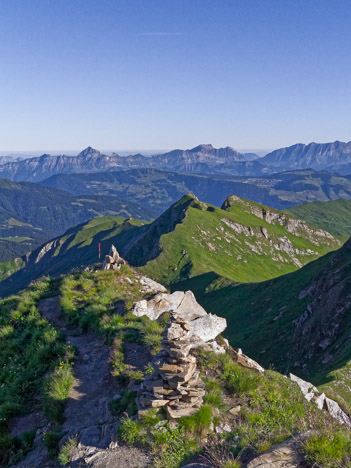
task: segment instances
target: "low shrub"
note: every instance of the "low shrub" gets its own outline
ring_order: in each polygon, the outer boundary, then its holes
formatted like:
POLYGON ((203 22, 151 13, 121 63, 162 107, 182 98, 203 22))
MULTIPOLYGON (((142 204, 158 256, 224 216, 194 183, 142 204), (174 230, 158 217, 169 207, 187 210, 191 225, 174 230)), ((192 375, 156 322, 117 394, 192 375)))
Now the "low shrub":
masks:
POLYGON ((212 421, 212 408, 208 405, 203 405, 198 412, 193 415, 186 417, 180 418, 179 423, 180 427, 184 428, 186 432, 190 433, 197 436, 202 436, 207 433, 212 421))
POLYGON ((137 441, 141 441, 141 437, 142 425, 138 421, 134 421, 129 418, 125 418, 127 419, 122 420, 118 430, 118 433, 122 441, 128 444, 133 444, 137 442, 137 441))
POLYGON ((339 431, 335 433, 324 430, 322 433, 311 435, 305 442, 303 446, 303 451, 308 461, 314 466, 326 468, 332 468, 336 467, 349 468, 351 467, 351 434, 345 432, 339 431))
POLYGON ((62 437, 63 433, 56 431, 48 431, 44 433, 43 438, 44 443, 47 450, 50 458, 54 459, 58 456, 59 452, 59 442, 62 437))
POLYGON ((63 466, 67 465, 70 461, 70 458, 73 450, 77 445, 77 439, 74 437, 72 437, 62 446, 58 456, 58 459, 61 465, 63 466))
POLYGON ((232 362, 225 365, 223 370, 224 370, 222 377, 224 379, 229 390, 238 395, 245 393, 247 395, 256 389, 262 378, 257 372, 252 370, 244 369, 238 364, 234 362, 232 362))
POLYGON ((62 424, 63 418, 64 407, 70 391, 74 382, 73 372, 71 363, 67 363, 61 362, 51 375, 47 377, 44 386, 44 391, 43 406, 44 412, 50 421, 58 424, 62 424))
POLYGON ((153 463, 154 468, 177 468, 183 465, 199 452, 198 444, 186 435, 184 428, 177 428, 172 430, 170 427, 164 427, 163 430, 154 433, 153 440, 153 445, 156 456, 153 463))

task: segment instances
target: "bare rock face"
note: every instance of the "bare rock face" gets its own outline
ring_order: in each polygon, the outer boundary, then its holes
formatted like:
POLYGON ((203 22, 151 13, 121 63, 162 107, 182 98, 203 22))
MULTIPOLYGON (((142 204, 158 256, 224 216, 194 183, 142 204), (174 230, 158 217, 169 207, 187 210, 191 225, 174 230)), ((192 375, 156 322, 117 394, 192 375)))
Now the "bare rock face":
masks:
POLYGON ((157 320, 164 312, 174 311, 186 320, 190 321, 207 314, 205 310, 198 304, 192 291, 182 292, 184 291, 177 291, 171 294, 160 293, 148 301, 144 300, 135 303, 133 309, 133 314, 139 317, 145 315, 152 320, 157 320))
POLYGON ((104 261, 103 260, 102 270, 106 271, 107 270, 112 269, 117 270, 120 268, 121 264, 126 264, 126 261, 121 257, 120 256, 115 246, 112 243, 109 253, 109 255, 106 255, 104 261))
POLYGON ((192 345, 192 336, 189 323, 183 318, 173 311, 164 333, 161 345, 162 349, 155 357, 153 364, 154 370, 153 374, 147 376, 142 384, 138 397, 139 417, 150 408, 165 407, 169 418, 178 418, 196 413, 202 405, 205 392, 205 386, 199 376, 199 372, 196 365, 196 358, 190 352, 192 345))
POLYGON ((314 385, 309 382, 307 382, 291 373, 289 375, 290 380, 291 380, 297 384, 307 400, 310 401, 313 397, 315 393, 319 394, 317 389, 314 385))
POLYGON ((246 468, 291 468, 304 467, 305 463, 304 458, 300 451, 301 443, 309 436, 309 432, 308 432, 292 437, 285 441, 272 447, 271 449, 261 454, 246 465, 246 468))
POLYGON ((304 381, 304 380, 290 373, 289 376, 290 380, 294 381, 298 385, 306 400, 315 403, 319 409, 323 409, 327 411, 330 415, 340 423, 345 425, 351 428, 351 418, 342 410, 337 402, 333 400, 328 398, 324 393, 320 394, 318 390, 312 383, 304 381))
POLYGON ((326 397, 324 399, 324 409, 326 409, 333 418, 337 420, 341 423, 347 425, 350 429, 351 425, 351 421, 350 418, 340 407, 337 402, 326 397))

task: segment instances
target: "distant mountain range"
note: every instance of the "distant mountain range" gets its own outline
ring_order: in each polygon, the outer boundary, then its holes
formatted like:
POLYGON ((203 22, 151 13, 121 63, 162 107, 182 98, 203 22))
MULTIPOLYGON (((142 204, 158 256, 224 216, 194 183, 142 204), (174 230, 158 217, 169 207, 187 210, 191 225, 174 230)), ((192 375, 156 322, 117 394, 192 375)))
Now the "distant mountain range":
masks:
MULTIPOLYGON (((151 156, 146 156, 139 154, 127 156, 120 156, 115 153, 104 155, 95 149, 88 147, 76 156, 59 155, 53 156, 46 154, 39 157, 35 157, 0 165, 0 177, 18 181, 28 181, 37 182, 56 174, 63 173, 86 173, 111 170, 120 170, 134 168, 153 168, 193 173, 209 173, 243 175, 260 175, 271 172, 256 160, 249 161, 240 153, 229 147, 216 149, 209 145, 200 145, 190 150, 175 150, 167 153, 151 156)), ((251 153, 248 158, 252 159, 251 153)))
POLYGON ((311 168, 315 170, 326 170, 332 172, 336 172, 345 175, 351 173, 351 141, 347 143, 336 141, 335 142, 322 144, 315 143, 311 143, 307 145, 301 144, 297 144, 289 147, 276 150, 268 154, 260 159, 260 163, 269 167, 275 172, 280 171, 303 169, 311 168))
POLYGON ((45 153, 41 156, 15 160, 11 157, 0 157, 0 178, 6 178, 17 181, 28 181, 37 182, 57 174, 63 174, 86 173, 123 170, 137 168, 152 168, 176 172, 218 175, 247 176, 262 176, 289 170, 304 169, 325 170, 346 175, 351 173, 351 142, 345 143, 338 141, 324 144, 312 143, 307 145, 299 144, 273 151, 262 158, 253 153, 242 154, 230 147, 220 148, 214 148, 211 144, 202 145, 186 150, 177 149, 166 153, 147 156, 140 154, 121 156, 115 153, 106 155, 95 149, 88 147, 76 156, 59 155, 53 156, 45 153))
POLYGON ((95 217, 110 215, 117 215, 147 220, 157 217, 185 194, 191 192, 205 202, 220 207, 230 193, 279 209, 285 209, 295 205, 312 201, 326 201, 344 198, 330 207, 327 223, 323 225, 320 221, 326 221, 324 204, 312 207, 310 203, 297 208, 291 213, 304 219, 313 225, 318 225, 333 233, 345 235, 349 233, 349 212, 351 196, 351 177, 343 177, 311 170, 287 172, 266 177, 231 177, 189 174, 161 171, 154 169, 133 169, 124 171, 83 174, 61 174, 53 176, 40 184, 28 182, 16 182, 0 179, 0 261, 10 260, 34 249, 47 240, 61 234, 70 227, 95 217))

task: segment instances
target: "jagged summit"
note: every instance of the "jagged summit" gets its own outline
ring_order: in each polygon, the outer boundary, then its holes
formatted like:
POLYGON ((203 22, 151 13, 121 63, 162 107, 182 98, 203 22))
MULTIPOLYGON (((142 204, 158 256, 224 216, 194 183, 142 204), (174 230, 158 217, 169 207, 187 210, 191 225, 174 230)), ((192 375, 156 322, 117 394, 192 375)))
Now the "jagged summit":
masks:
POLYGON ((93 155, 95 156, 97 155, 101 155, 102 153, 96 149, 90 146, 88 146, 77 155, 77 157, 85 157, 93 155))
POLYGON ((212 151, 214 148, 212 144, 201 144, 189 150, 191 152, 201 152, 212 151))

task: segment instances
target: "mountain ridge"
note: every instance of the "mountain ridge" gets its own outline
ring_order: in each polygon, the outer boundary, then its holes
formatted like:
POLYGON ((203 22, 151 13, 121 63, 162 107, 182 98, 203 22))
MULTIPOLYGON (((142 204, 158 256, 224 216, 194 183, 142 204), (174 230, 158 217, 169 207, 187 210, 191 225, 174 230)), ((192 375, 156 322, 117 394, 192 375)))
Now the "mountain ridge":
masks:
POLYGON ((331 143, 322 143, 296 144, 289 147, 278 149, 264 156, 261 160, 262 164, 265 164, 275 170, 287 170, 302 169, 327 170, 332 168, 334 172, 340 172, 344 173, 343 166, 347 167, 351 162, 351 141, 345 142, 336 141, 331 143))
MULTIPOLYGON (((188 279, 203 273, 213 271, 222 276, 239 282, 254 281, 262 281, 295 270, 315 258, 339 247, 342 243, 339 239, 320 229, 310 226, 300 219, 274 209, 232 196, 228 202, 225 210, 199 201, 194 195, 188 194, 175 203, 154 221, 150 223, 118 217, 96 218, 69 230, 63 235, 44 244, 24 259, 25 267, 0 283, 0 295, 20 289, 30 281, 44 274, 58 275, 69 271, 73 268, 84 268, 98 261, 98 246, 100 242, 102 255, 106 254, 112 242, 131 265, 139 267, 140 271, 166 284, 188 279), (259 215, 263 209, 266 214, 265 220, 259 215)), ((11 268, 6 266, 5 274, 11 268)))
POLYGON ((16 181, 28 181, 37 182, 56 174, 63 173, 95 172, 110 169, 121 170, 130 168, 151 167, 168 170, 171 166, 173 170, 195 173, 216 171, 224 174, 229 172, 239 175, 263 174, 267 171, 261 163, 256 161, 247 161, 243 155, 230 147, 216 149, 211 145, 199 145, 189 150, 175 150, 162 154, 157 154, 153 156, 146 156, 139 154, 131 155, 122 157, 115 153, 108 155, 103 154, 99 151, 89 146, 82 151, 76 156, 69 156, 65 155, 51 156, 47 154, 14 162, 10 162, 0 165, 0 177, 12 179, 16 181))

